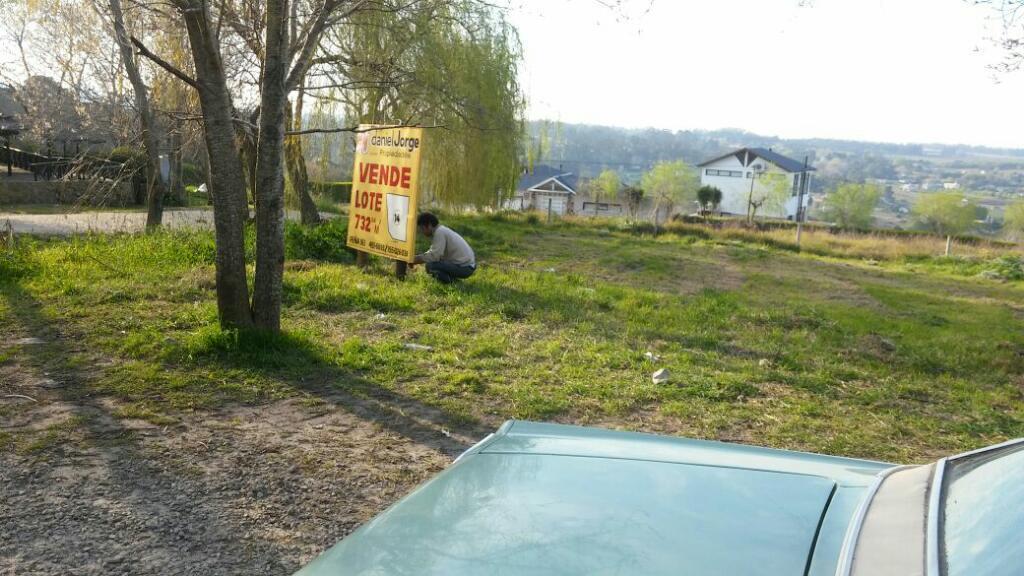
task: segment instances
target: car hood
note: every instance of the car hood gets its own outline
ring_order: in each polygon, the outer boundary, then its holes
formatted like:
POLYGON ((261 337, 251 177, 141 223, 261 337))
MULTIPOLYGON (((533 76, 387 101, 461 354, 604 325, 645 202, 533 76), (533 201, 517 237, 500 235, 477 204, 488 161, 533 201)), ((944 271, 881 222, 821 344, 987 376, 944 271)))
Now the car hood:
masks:
MULTIPOLYGON (((298 574, 305 576, 333 574, 372 575, 424 574, 514 576, 620 574, 666 575, 743 574, 790 575, 806 573, 819 531, 823 529, 838 555, 838 542, 863 489, 885 464, 725 444, 552 425, 512 422, 463 456, 454 465, 328 551, 298 574)), ((835 567, 819 563, 821 572, 835 567)))

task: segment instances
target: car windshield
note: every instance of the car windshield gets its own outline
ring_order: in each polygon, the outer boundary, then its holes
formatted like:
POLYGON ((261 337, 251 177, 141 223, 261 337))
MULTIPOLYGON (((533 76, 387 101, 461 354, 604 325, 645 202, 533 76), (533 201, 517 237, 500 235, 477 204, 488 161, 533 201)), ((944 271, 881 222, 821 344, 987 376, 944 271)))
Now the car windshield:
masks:
POLYGON ((950 461, 945 492, 943 538, 945 574, 949 576, 971 575, 978 576, 1018 576, 1024 573, 1024 537, 1020 534, 1024 523, 1024 444, 1019 444, 950 461))

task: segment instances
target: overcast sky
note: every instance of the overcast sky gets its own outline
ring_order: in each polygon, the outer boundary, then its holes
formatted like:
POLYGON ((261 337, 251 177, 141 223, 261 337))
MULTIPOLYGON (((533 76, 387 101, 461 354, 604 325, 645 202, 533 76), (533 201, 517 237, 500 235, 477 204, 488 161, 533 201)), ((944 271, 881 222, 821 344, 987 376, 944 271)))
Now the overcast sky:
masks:
POLYGON ((974 6, 963 0, 816 0, 802 7, 799 0, 632 0, 622 12, 609 11, 600 0, 520 0, 510 14, 519 31, 526 55, 520 75, 529 100, 528 117, 616 126, 679 129, 737 128, 781 137, 821 137, 891 142, 932 142, 1024 147, 1024 73, 998 74, 989 68, 1002 56, 990 40, 999 33, 1000 21, 990 8, 974 6))

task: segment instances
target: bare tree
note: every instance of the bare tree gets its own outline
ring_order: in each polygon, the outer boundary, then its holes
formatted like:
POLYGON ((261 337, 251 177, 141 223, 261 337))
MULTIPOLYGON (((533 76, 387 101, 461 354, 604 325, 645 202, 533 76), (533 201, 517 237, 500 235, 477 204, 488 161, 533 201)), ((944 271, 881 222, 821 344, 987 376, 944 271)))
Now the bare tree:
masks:
POLYGON ((115 38, 121 55, 122 63, 132 87, 141 130, 141 137, 146 157, 147 209, 146 229, 153 229, 161 224, 165 191, 161 175, 158 142, 154 119, 149 100, 149 90, 141 76, 124 22, 124 17, 120 0, 109 0, 109 9, 115 38))

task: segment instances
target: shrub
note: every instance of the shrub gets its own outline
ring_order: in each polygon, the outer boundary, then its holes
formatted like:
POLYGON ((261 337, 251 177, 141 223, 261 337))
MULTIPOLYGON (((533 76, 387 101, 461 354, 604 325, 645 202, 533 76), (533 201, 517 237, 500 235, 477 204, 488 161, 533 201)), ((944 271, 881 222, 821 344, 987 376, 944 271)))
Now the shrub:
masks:
POLYGON ((290 222, 286 226, 286 258, 291 259, 308 259, 335 262, 349 262, 354 259, 346 246, 347 236, 347 219, 338 218, 324 222, 318 226, 309 227, 290 222))
POLYGON ((989 264, 983 273, 987 276, 1009 281, 1017 281, 1024 280, 1024 257, 1005 256, 996 259, 989 264))
POLYGON ((135 171, 144 169, 146 162, 146 158, 144 152, 127 146, 113 148, 108 155, 107 159, 114 162, 124 163, 130 170, 135 171))
POLYGON ((198 186, 205 182, 205 177, 201 168, 195 164, 188 162, 182 162, 182 181, 186 186, 191 185, 198 186))

